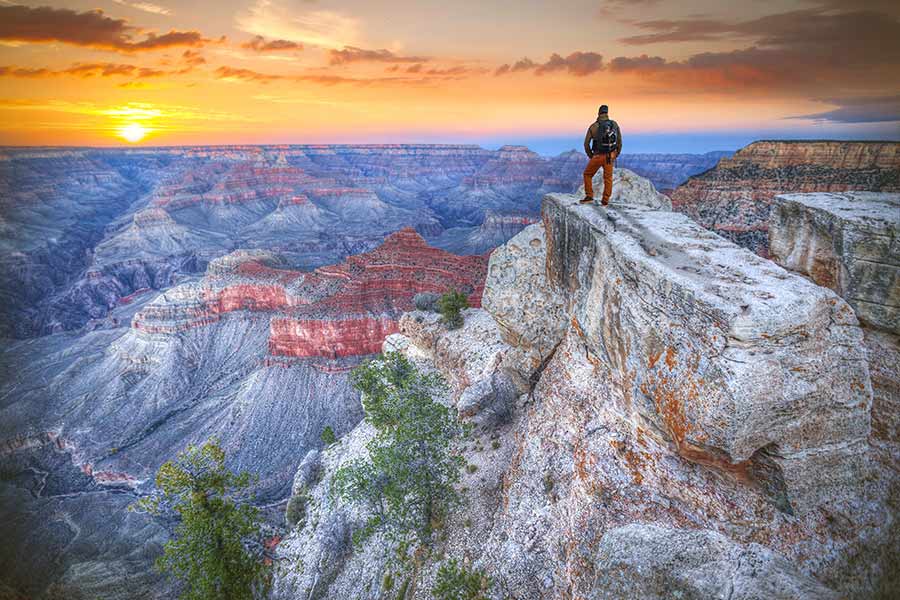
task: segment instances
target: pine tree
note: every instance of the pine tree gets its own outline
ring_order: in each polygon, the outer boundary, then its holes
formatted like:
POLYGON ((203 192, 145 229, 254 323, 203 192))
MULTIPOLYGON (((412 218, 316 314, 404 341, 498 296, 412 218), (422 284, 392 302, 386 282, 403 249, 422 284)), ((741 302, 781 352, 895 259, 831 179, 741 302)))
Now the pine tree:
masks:
POLYGON ((250 600, 265 587, 265 566, 259 553, 250 547, 261 535, 256 508, 241 500, 241 493, 249 487, 250 477, 246 471, 236 475, 225 467, 225 452, 213 438, 200 446, 189 446, 174 459, 160 466, 156 478, 157 493, 139 501, 132 507, 156 515, 172 514, 180 519, 172 539, 165 544, 163 555, 158 558, 157 567, 180 581, 184 585, 181 600, 250 600))

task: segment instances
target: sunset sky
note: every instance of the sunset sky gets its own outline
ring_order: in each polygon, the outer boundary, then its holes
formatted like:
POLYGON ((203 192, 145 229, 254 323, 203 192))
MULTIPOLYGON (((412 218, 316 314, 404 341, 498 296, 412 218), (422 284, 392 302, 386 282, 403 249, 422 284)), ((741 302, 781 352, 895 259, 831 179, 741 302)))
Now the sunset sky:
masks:
POLYGON ((601 103, 609 104, 631 151, 695 151, 731 149, 762 137, 900 139, 900 2, 889 0, 847 2, 832 0, 725 2, 717 0, 508 1, 238 0, 179 2, 172 0, 99 0, 23 3, 0 0, 0 145, 150 145, 250 143, 471 142, 493 147, 505 143, 524 143, 545 154, 576 147, 601 103))

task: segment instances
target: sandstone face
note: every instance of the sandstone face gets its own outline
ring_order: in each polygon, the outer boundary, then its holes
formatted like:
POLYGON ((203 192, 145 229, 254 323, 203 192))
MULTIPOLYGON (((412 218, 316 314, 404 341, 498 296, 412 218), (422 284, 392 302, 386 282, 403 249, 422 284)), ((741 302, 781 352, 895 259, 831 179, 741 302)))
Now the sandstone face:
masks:
POLYGON ((530 353, 536 367, 549 358, 561 339, 568 324, 562 297, 548 283, 546 275, 546 245, 543 225, 537 224, 528 227, 491 254, 483 299, 483 305, 497 323, 505 341, 511 345, 525 349, 530 353))
POLYGON ((851 309, 840 298, 710 233, 680 214, 627 208, 603 211, 579 205, 573 196, 550 195, 545 198, 544 217, 548 232, 548 277, 571 301, 572 325, 600 367, 609 370, 624 389, 622 412, 635 414, 668 437, 684 458, 734 471, 758 483, 795 510, 804 511, 858 488, 866 472, 865 447, 868 434, 871 391, 860 330, 851 309))
POLYGON ((683 212, 702 225, 763 256, 768 253, 767 232, 770 206, 775 196, 785 193, 865 191, 900 192, 900 142, 759 141, 742 148, 730 158, 723 158, 715 168, 693 177, 674 191, 672 199, 674 209, 683 212))
POLYGON ((776 198, 769 224, 770 247, 773 259, 786 268, 802 273, 820 285, 831 288, 848 301, 865 326, 864 335, 873 389, 872 441, 881 451, 878 458, 900 477, 900 345, 900 194, 848 192, 839 194, 822 193, 783 195, 776 198))
POLYGON ((819 285, 832 289, 852 306, 861 322, 873 327, 900 334, 900 194, 886 194, 849 192, 839 194, 829 193, 781 195, 775 198, 769 224, 769 246, 772 259, 786 268, 806 275, 819 285))
MULTIPOLYGON (((669 210, 672 205, 668 197, 658 192, 648 180, 627 169, 621 168, 614 168, 613 175, 613 190, 610 200, 611 205, 643 206, 647 208, 669 210)), ((595 199, 599 203, 603 188, 603 172, 601 168, 592 178, 595 199)), ((580 199, 585 193, 583 183, 576 192, 580 199)))
POLYGON ((662 600, 675 597, 687 600, 727 599, 738 600, 837 600, 840 596, 813 579, 802 575, 784 558, 757 544, 742 546, 719 534, 711 532, 666 529, 650 525, 632 524, 609 531, 602 538, 598 554, 597 577, 591 599, 641 598, 648 600, 662 600))

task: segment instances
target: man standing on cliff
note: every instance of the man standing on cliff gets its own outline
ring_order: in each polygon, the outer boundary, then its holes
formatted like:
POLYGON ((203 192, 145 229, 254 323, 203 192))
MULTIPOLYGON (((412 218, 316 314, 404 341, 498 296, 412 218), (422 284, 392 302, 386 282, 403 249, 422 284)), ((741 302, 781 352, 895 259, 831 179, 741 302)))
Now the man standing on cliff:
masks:
POLYGON ((584 178, 585 196, 579 203, 583 204, 594 203, 592 180, 595 173, 602 167, 604 185, 602 197, 602 205, 607 207, 612 191, 613 169, 615 158, 621 153, 622 143, 622 137, 618 124, 609 118, 607 105, 602 105, 599 109, 598 119, 588 128, 584 141, 584 149, 589 161, 583 173, 584 178))

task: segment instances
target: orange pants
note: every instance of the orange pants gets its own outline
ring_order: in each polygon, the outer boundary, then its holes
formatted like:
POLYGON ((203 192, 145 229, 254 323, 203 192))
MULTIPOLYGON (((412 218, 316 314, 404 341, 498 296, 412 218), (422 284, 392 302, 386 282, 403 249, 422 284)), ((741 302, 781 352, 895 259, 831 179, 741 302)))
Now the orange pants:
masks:
POLYGON ((592 183, 592 179, 595 173, 602 167, 604 185, 602 197, 603 203, 607 203, 612 193, 613 170, 614 162, 618 153, 614 151, 608 155, 602 154, 593 156, 589 161, 583 173, 584 178, 585 196, 593 198, 594 195, 592 183))

